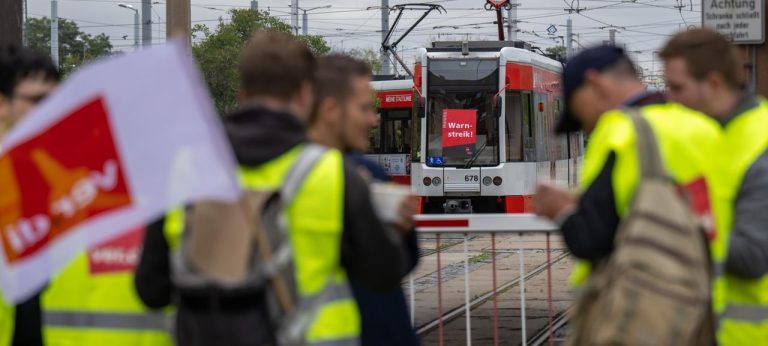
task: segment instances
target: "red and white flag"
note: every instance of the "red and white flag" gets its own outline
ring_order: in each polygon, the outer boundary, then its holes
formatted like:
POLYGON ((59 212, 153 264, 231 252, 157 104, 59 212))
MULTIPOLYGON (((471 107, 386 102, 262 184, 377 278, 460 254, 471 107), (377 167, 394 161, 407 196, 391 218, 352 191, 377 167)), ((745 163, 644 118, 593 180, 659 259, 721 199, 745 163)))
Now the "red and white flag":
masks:
POLYGON ((0 286, 7 301, 20 302, 40 289, 80 251, 114 239, 160 216, 170 208, 201 199, 233 201, 241 194, 236 175, 236 164, 207 92, 188 52, 178 41, 161 47, 97 62, 75 73, 34 112, 16 126, 7 136, 0 152, 0 286))

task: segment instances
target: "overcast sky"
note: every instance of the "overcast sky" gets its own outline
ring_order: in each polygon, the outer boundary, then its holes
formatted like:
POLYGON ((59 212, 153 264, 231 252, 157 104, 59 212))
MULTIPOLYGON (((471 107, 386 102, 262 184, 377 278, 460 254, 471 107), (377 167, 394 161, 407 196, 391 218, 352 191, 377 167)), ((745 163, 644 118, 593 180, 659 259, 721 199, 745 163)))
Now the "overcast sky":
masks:
MULTIPOLYGON (((518 0, 519 5, 517 15, 520 32, 517 37, 544 48, 560 44, 560 39, 555 36, 565 35, 567 18, 572 18, 574 31, 583 46, 598 44, 609 38, 609 29, 613 27, 618 30, 616 36, 617 42, 626 44, 627 50, 634 51, 633 57, 643 68, 659 70, 661 66, 654 59, 654 54, 669 36, 691 25, 701 25, 701 0, 518 0), (547 28, 554 24, 558 30, 552 37, 547 34, 547 28), (568 15, 567 8, 582 8, 581 13, 568 15)), ((368 0, 299 0, 299 8, 310 8, 329 5, 333 7, 309 12, 309 34, 323 35, 335 51, 355 48, 379 48, 381 41, 381 10, 367 8, 380 6, 382 1, 368 0)), ((444 6, 448 13, 431 13, 399 46, 401 53, 409 64, 413 62, 415 48, 425 46, 433 40, 480 39, 490 40, 496 38, 495 13, 483 9, 484 0, 445 0, 432 2, 444 6)), ((59 16, 76 22, 84 32, 93 34, 106 33, 116 49, 130 51, 133 43, 133 14, 130 10, 118 7, 118 3, 126 3, 140 9, 140 0, 58 0, 59 16)), ((250 7, 250 0, 192 0, 192 24, 205 24, 215 29, 219 18, 228 19, 227 9, 250 7)), ((154 44, 163 44, 165 35, 165 1, 153 0, 154 44)), ((290 0, 259 0, 259 9, 268 11, 290 23, 290 0)), ((28 17, 50 16, 50 0, 28 0, 28 17)), ((400 24, 400 33, 421 14, 416 11, 406 11, 400 24)), ((391 0, 390 5, 421 1, 403 1, 391 0)), ((393 23, 396 13, 392 12, 390 18, 393 23)))

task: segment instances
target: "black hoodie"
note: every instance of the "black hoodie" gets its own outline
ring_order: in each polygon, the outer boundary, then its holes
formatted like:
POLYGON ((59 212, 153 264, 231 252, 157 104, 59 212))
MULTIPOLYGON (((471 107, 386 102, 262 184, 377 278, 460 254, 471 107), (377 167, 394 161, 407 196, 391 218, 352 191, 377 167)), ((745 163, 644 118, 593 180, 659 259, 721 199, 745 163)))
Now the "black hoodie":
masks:
MULTIPOLYGON (((400 236, 385 228, 378 220, 370 198, 370 193, 366 183, 357 172, 354 164, 344 161, 344 226, 342 235, 341 262, 351 280, 377 291, 386 291, 398 287, 402 278, 409 271, 407 251, 400 236)), ((307 142, 302 124, 296 117, 286 112, 278 112, 261 108, 248 108, 233 114, 224 119, 226 131, 238 162, 241 166, 250 167, 261 165, 279 157, 297 145, 307 142)), ((146 305, 152 308, 161 308, 171 304, 174 290, 171 280, 168 245, 163 233, 163 220, 159 220, 148 227, 140 261, 136 271, 136 286, 138 295, 146 305)))

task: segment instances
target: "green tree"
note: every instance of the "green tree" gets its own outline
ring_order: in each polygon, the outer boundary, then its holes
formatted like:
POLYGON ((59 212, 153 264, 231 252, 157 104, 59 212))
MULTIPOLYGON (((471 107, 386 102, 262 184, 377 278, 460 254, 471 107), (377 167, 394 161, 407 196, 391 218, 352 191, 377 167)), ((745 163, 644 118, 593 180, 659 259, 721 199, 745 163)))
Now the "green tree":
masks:
MULTIPOLYGON (((193 27, 192 32, 193 40, 201 40, 193 44, 192 50, 205 78, 217 109, 222 115, 237 108, 237 91, 239 84, 237 68, 241 50, 254 31, 262 29, 274 30, 291 34, 291 26, 280 19, 271 15, 267 12, 244 9, 230 10, 231 18, 229 23, 220 18, 216 32, 204 25, 198 24, 193 27)), ((327 53, 330 49, 325 40, 319 36, 299 36, 298 38, 307 44, 315 54, 327 53)))
MULTIPOLYGON (((112 53, 112 45, 109 40, 109 37, 102 33, 95 36, 82 32, 74 21, 60 18, 58 23, 59 37, 59 66, 63 73, 67 74, 82 63, 95 58, 108 55, 112 53)), ((29 18, 27 22, 27 29, 26 33, 28 45, 32 48, 50 55, 50 45, 51 41, 50 28, 50 19, 46 17, 40 18, 29 18)))
POLYGON ((366 62, 374 73, 374 74, 378 74, 380 72, 382 64, 381 65, 380 55, 378 52, 371 48, 360 49, 356 48, 348 51, 345 53, 355 58, 366 62))
POLYGON ((564 46, 558 45, 559 46, 550 47, 545 49, 546 54, 552 54, 556 56, 561 58, 565 58, 566 53, 566 49, 564 46))

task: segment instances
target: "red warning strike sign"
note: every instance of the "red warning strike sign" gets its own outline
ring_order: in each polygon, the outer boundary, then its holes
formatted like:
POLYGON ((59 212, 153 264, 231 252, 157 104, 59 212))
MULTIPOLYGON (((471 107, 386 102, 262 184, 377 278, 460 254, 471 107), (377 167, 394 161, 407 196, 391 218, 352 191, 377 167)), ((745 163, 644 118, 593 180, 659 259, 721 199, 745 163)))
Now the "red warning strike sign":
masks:
POLYGON ((123 165, 116 149, 105 104, 100 97, 88 102, 64 117, 44 132, 9 150, 0 160, 0 239, 4 248, 7 262, 12 263, 33 255, 55 240, 71 231, 80 224, 97 215, 131 205, 132 200, 123 172, 123 165))
POLYGON ((444 109, 442 123, 442 144, 443 148, 465 145, 472 145, 476 143, 476 128, 477 110, 473 109, 444 109))

